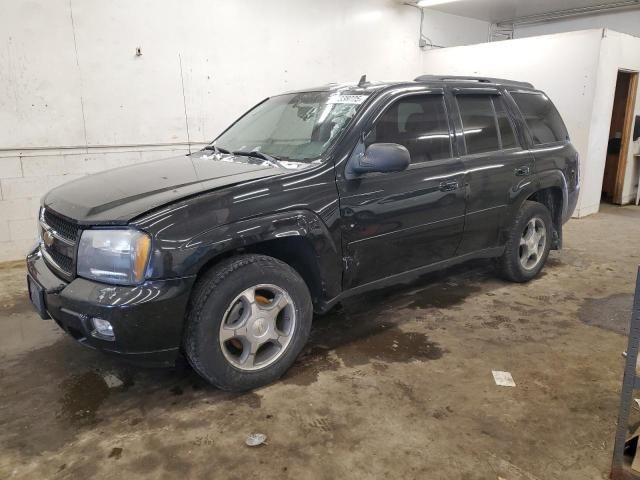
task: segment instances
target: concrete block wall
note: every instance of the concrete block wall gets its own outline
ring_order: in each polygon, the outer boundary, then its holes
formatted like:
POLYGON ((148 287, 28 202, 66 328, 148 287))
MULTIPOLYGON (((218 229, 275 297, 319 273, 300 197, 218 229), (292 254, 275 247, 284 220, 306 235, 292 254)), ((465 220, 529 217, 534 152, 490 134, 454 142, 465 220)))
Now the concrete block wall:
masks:
MULTIPOLYGON (((424 53, 418 46, 419 10, 391 0, 233 0, 176 2, 168 0, 113 1, 91 0, 34 0, 4 2, 0 20, 0 261, 22 258, 36 233, 35 218, 41 195, 56 185, 93 172, 166 154, 168 150, 185 151, 185 144, 210 141, 233 120, 265 97, 281 92, 333 82, 356 82, 365 72, 370 80, 407 80, 423 73, 421 59, 424 53), (195 19, 208 19, 202 26, 195 19)), ((489 23, 432 11, 424 18, 424 30, 437 45, 448 46, 486 41, 489 23)))
POLYGON ((62 184, 92 173, 140 162, 177 155, 185 155, 189 147, 182 145, 157 148, 131 149, 88 149, 89 153, 71 150, 63 152, 41 151, 17 152, 6 152, 0 155, 0 262, 22 259, 36 240, 37 216, 41 198, 47 191, 62 184))

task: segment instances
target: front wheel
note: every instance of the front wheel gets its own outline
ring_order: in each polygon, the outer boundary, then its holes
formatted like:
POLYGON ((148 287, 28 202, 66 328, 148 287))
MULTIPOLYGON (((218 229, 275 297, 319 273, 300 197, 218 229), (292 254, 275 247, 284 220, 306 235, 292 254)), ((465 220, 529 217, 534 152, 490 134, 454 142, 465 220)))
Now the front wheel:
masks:
POLYGON ((505 279, 516 282, 526 282, 536 277, 543 267, 549 254, 551 243, 552 222, 549 210, 541 203, 526 200, 518 213, 506 244, 504 253, 498 261, 498 268, 500 273, 505 279))
POLYGON ((286 264, 274 258, 261 255, 241 255, 224 261, 205 274, 199 281, 195 289, 189 310, 184 344, 187 357, 196 371, 212 384, 222 389, 236 391, 253 389, 276 380, 291 366, 307 341, 312 319, 312 305, 309 292, 304 281, 296 271, 286 264))

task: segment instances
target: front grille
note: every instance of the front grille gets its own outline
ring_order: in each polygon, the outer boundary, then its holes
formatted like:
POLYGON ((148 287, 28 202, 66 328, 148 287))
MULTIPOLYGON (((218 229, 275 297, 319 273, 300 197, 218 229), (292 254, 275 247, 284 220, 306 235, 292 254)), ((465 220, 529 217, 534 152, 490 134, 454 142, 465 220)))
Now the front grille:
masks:
POLYGON ((64 278, 69 280, 74 278, 75 274, 75 264, 76 246, 79 233, 79 227, 72 222, 49 210, 45 209, 42 213, 41 220, 43 231, 42 233, 43 239, 41 247, 45 261, 64 278))
POLYGON ((45 246, 46 251, 52 258, 56 265, 60 267, 65 274, 70 275, 73 273, 73 258, 70 258, 54 249, 45 246))
POLYGON ((70 222, 55 214, 50 211, 45 209, 43 219, 44 217, 44 222, 61 236, 73 242, 77 241, 78 226, 70 222))

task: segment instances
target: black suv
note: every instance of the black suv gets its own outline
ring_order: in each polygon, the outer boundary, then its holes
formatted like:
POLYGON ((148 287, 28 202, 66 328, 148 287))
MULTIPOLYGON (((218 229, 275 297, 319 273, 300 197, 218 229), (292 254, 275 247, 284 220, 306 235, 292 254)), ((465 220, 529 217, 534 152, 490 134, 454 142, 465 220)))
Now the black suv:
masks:
POLYGON ((423 76, 412 82, 332 85, 269 97, 247 112, 204 149, 193 154, 139 164, 88 176, 54 189, 42 199, 39 244, 27 257, 30 298, 43 318, 51 318, 82 344, 146 363, 172 364, 182 352, 201 376, 222 389, 249 389, 277 379, 290 367, 308 339, 313 313, 324 313, 343 298, 472 259, 493 257, 503 278, 522 283, 536 277, 551 250, 562 247, 562 227, 575 209, 579 182, 578 157, 556 108, 545 94, 526 83, 497 79, 423 76))

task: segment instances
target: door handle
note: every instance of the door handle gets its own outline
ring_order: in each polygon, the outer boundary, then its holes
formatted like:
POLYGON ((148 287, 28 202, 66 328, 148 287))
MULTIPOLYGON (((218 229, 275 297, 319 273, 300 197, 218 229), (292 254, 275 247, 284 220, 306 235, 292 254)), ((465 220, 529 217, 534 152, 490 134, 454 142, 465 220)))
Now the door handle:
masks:
POLYGON ((439 190, 444 192, 457 190, 458 188, 458 182, 456 181, 450 181, 448 182, 441 182, 439 185, 439 190))
POLYGON ((516 168, 515 167, 514 174, 516 176, 528 176, 530 173, 530 167, 528 166, 524 166, 516 168))

